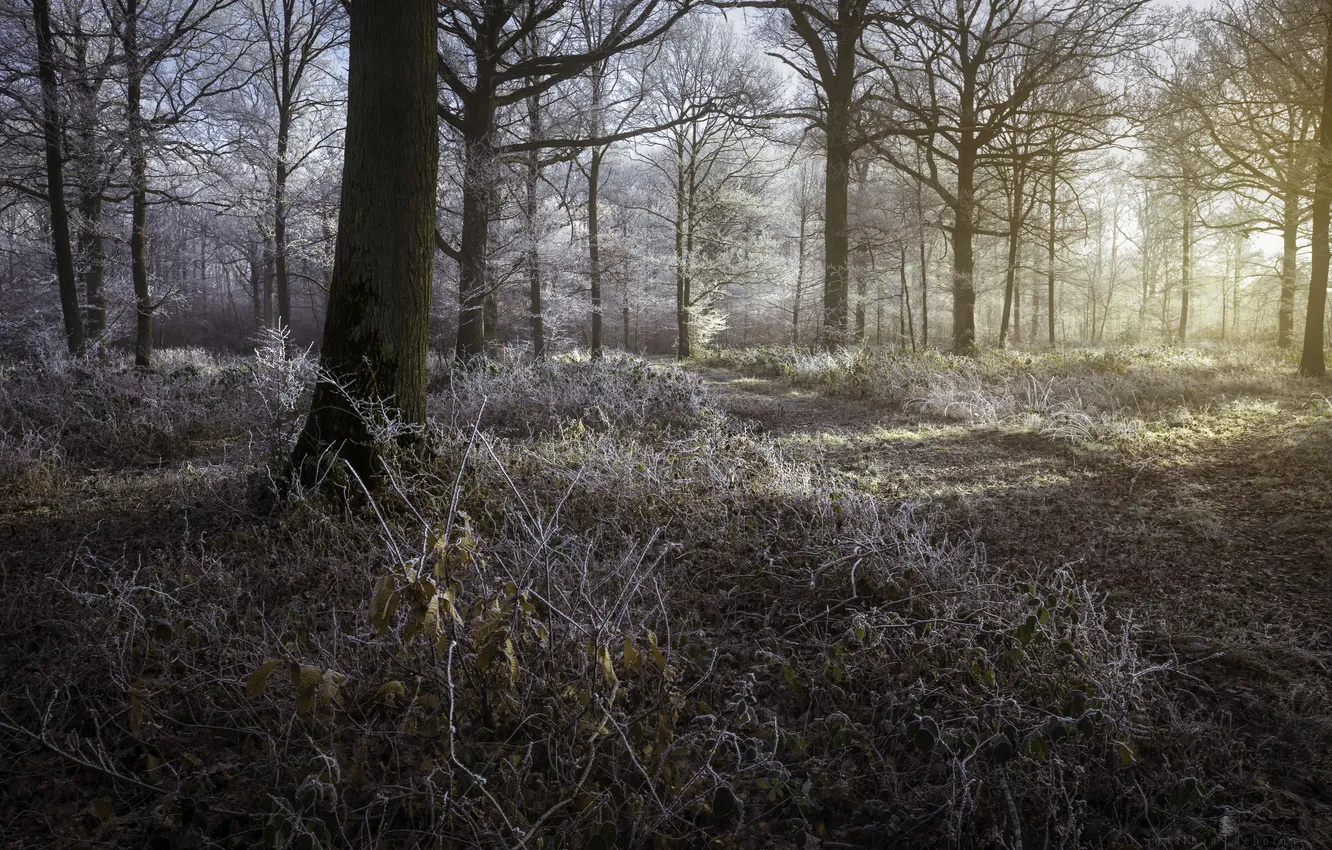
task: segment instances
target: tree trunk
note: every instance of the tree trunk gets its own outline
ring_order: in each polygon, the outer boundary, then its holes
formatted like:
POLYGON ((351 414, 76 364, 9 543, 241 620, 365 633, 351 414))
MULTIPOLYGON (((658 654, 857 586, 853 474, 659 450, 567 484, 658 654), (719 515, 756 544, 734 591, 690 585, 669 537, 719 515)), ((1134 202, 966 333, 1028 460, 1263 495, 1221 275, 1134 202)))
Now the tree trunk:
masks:
POLYGON ((1332 14, 1327 14, 1324 60, 1325 66, 1318 140, 1319 144, 1313 206, 1312 267, 1300 371, 1302 375, 1310 377, 1325 377, 1324 334, 1327 289, 1329 280, 1329 261, 1330 213, 1332 213, 1332 14))
POLYGON ((973 185, 974 175, 974 159, 970 152, 964 154, 960 152, 958 170, 958 196, 953 233, 953 349, 956 353, 967 354, 975 351, 975 320, 974 316, 975 294, 973 283, 974 264, 973 247, 974 209, 973 185))
POLYGON ((102 197, 100 187, 84 185, 80 202, 80 221, 78 241, 86 309, 85 336, 96 345, 101 344, 106 331, 106 311, 103 285, 105 274, 105 255, 104 240, 101 230, 102 197))
POLYGON ((1019 267, 1014 279, 1013 300, 1012 339, 1015 344, 1020 344, 1022 340, 1022 333, 1021 284, 1023 279, 1021 262, 1019 258, 1019 267))
POLYGON ((253 326, 256 332, 265 327, 264 318, 262 273, 262 256, 257 246, 252 245, 249 252, 248 260, 250 268, 250 277, 249 281, 252 300, 253 326))
POLYGON ((1149 196, 1145 196, 1143 205, 1141 245, 1140 252, 1141 294, 1138 335, 1140 343, 1145 342, 1146 330, 1146 317, 1149 300, 1149 289, 1151 265, 1150 260, 1150 224, 1147 219, 1147 207, 1150 200, 1149 196))
POLYGON ((1182 219, 1182 240, 1181 301, 1177 334, 1177 339, 1180 344, 1185 344, 1187 337, 1191 288, 1192 219, 1191 198, 1186 187, 1181 193, 1182 219))
POLYGON ((1022 173, 1021 166, 1016 166, 1012 177, 1014 181, 1009 220, 1009 231, 1007 243, 1007 261, 1004 298, 999 339, 999 348, 1005 348, 1010 326, 1010 317, 1013 313, 1016 287, 1016 278, 1020 248, 1021 209, 1023 201, 1022 173))
MULTIPOLYGON (((1283 246, 1281 269, 1281 284, 1278 314, 1277 343, 1280 348, 1289 348, 1292 342, 1294 319, 1294 304, 1296 281, 1300 215, 1299 204, 1300 192, 1293 180, 1292 185, 1288 186, 1283 198, 1283 226, 1282 230, 1283 246)), ((1289 168, 1294 171, 1296 166, 1292 160, 1289 168)))
POLYGON ((910 339, 911 351, 916 351, 916 341, 914 319, 912 312, 911 302, 906 269, 907 257, 907 249, 903 244, 899 267, 900 274, 901 294, 906 315, 906 325, 910 339))
POLYGON ((37 33, 39 74, 43 103, 43 132, 51 229, 59 293, 68 348, 72 354, 81 355, 85 352, 84 325, 80 314, 70 235, 68 210, 65 199, 61 140, 62 136, 58 88, 48 0, 33 0, 34 19, 37 33))
POLYGON ((316 385, 311 410, 293 454, 292 464, 306 483, 319 480, 321 459, 329 454, 344 458, 363 479, 377 473, 378 451, 367 416, 367 405, 385 404, 389 415, 412 427, 424 424, 429 307, 432 287, 438 158, 436 24, 435 0, 357 0, 351 16, 347 117, 338 231, 321 354, 324 376, 316 385))
POLYGON ((464 166, 462 197, 462 223, 460 243, 459 291, 460 307, 455 355, 460 362, 469 363, 483 356, 485 351, 484 305, 488 290, 488 240, 492 183, 497 178, 498 164, 494 140, 495 106, 492 98, 485 93, 492 90, 493 67, 483 64, 478 69, 475 94, 465 109, 465 126, 463 134, 464 166))
POLYGON ((685 234, 687 205, 686 201, 687 179, 684 158, 684 144, 682 138, 676 137, 676 208, 674 226, 675 269, 676 283, 677 351, 677 359, 686 360, 692 355, 690 344, 689 304, 691 297, 685 234))
MULTIPOLYGON (((526 162, 524 212, 528 243, 526 261, 529 288, 530 328, 534 358, 538 360, 544 359, 546 354, 545 345, 544 322, 539 262, 538 188, 541 170, 539 150, 533 149, 527 153, 526 162)), ((535 140, 541 136, 540 97, 535 93, 527 101, 529 139, 535 140)))
POLYGON ((590 355, 594 359, 601 359, 603 355, 603 325, 601 287, 601 270, 599 246, 599 214, 598 216, 600 171, 604 148, 593 148, 588 180, 588 237, 590 293, 592 310, 590 355))
POLYGON ((927 248, 923 234, 919 244, 921 296, 921 310, 922 316, 921 327, 922 331, 921 338, 921 347, 926 350, 929 346, 929 321, 927 255, 927 248))
POLYGON ((800 308, 804 292, 804 280, 806 247, 808 220, 808 212, 802 196, 797 247, 797 274, 795 286, 795 294, 792 312, 791 344, 794 346, 799 344, 799 330, 800 308))
POLYGON ((855 314, 855 342, 860 345, 865 341, 866 325, 866 306, 868 291, 868 277, 863 256, 860 252, 856 252, 852 261, 855 273, 857 300, 855 314))
POLYGON ((262 283, 263 287, 263 312, 264 328, 275 328, 274 299, 275 262, 273 245, 271 237, 264 236, 262 255, 263 259, 262 283))
POLYGON ((849 141, 850 81, 847 80, 847 92, 829 91, 829 127, 825 165, 825 255, 823 345, 831 349, 847 343, 849 238, 848 231, 848 188, 851 162, 849 141))
MULTIPOLYGON (((283 332, 288 332, 291 326, 291 307, 287 261, 287 194, 288 166, 287 162, 289 127, 290 122, 289 107, 280 105, 280 110, 277 143, 277 156, 274 199, 274 226, 273 255, 274 259, 277 308, 277 328, 283 332)), ((287 73, 285 66, 282 72, 285 80, 287 73)))
POLYGON ((141 114, 141 90, 143 73, 137 43, 137 0, 126 0, 123 40, 127 78, 126 115, 130 160, 131 228, 130 246, 131 272, 136 304, 135 366, 144 367, 150 366, 153 348, 152 303, 148 280, 146 246, 147 190, 147 140, 141 114))
POLYGON ((1051 155, 1050 182, 1048 192, 1047 274, 1047 302, 1048 343, 1053 347, 1056 342, 1055 297, 1055 265, 1057 206, 1057 181, 1058 155, 1051 155))

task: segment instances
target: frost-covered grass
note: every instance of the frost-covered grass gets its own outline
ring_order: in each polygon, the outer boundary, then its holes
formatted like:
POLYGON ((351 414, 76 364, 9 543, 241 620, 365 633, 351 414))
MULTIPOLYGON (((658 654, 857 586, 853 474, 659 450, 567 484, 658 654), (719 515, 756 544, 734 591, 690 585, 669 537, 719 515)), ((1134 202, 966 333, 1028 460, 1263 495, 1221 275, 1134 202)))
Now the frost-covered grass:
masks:
MULTIPOLYGON (((1068 569, 1010 570, 921 510, 887 504, 730 422, 693 377, 636 360, 565 361, 436 374, 427 462, 388 468, 379 488, 345 503, 319 493, 255 501, 251 481, 288 447, 308 363, 286 363, 271 350, 250 361, 190 362, 151 374, 82 365, 57 373, 16 366, 0 382, 4 437, 58 473, 44 483, 45 514, 22 508, 9 519, 16 545, 4 564, 0 701, 0 760, 11 766, 0 844, 33 847, 74 840, 126 845, 167 838, 216 846, 548 847, 849 846, 872 847, 1161 846, 1217 836, 1223 825, 1256 834, 1258 819, 1237 811, 1224 728, 1183 694, 1171 669, 1145 660, 1130 621, 1109 618, 1098 595, 1068 569), (128 475, 92 489, 72 474, 97 476, 103 462, 128 475)), ((803 382, 871 368, 920 397, 916 364, 809 365, 803 382)), ((992 380, 940 358, 960 383, 992 380)))
POLYGON ((1291 398, 1301 393, 1293 380, 1294 366, 1288 355, 1261 348, 1193 348, 1123 347, 1032 352, 987 350, 971 358, 931 350, 923 352, 863 349, 826 352, 787 348, 773 348, 714 352, 703 363, 734 369, 837 396, 882 401, 905 410, 976 425, 1002 425, 1035 431, 1071 443, 1130 443, 1158 423, 1241 400, 1291 398))

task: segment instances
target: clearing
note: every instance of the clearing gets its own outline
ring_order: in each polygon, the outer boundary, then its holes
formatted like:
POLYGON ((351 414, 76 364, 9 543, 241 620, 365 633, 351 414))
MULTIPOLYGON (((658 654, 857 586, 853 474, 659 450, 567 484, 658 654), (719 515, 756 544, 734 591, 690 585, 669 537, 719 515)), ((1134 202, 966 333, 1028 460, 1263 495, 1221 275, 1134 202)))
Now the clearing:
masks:
POLYGON ((756 376, 727 367, 695 367, 731 415, 751 421, 789 451, 842 474, 884 499, 933 507, 952 533, 975 538, 995 565, 1023 573, 1033 568, 1066 566, 1108 595, 1113 612, 1137 622, 1154 655, 1180 666, 1200 702, 1221 709, 1234 727, 1237 748, 1247 755, 1245 780, 1272 799, 1290 829, 1332 840, 1332 718, 1328 711, 1332 673, 1332 433, 1324 420, 1310 416, 1309 385, 1217 402, 1163 424, 1130 446, 1080 445, 1000 424, 973 424, 949 410, 940 415, 870 398, 836 397, 780 378, 756 376))

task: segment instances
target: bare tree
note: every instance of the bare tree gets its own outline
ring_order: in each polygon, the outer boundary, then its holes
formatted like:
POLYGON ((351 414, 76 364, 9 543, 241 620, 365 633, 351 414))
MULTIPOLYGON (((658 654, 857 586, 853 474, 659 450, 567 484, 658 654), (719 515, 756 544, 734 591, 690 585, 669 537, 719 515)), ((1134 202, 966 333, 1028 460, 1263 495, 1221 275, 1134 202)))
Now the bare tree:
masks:
POLYGON ((243 67, 244 52, 235 50, 236 45, 221 38, 229 22, 226 14, 239 0, 103 0, 119 51, 124 74, 126 147, 130 170, 131 233, 130 238, 131 271, 136 303, 135 363, 143 368, 151 364, 153 344, 152 319, 157 305, 150 288, 147 260, 147 215, 149 203, 149 151, 166 129, 179 124, 207 98, 237 89, 245 81, 235 73, 243 67), (145 100, 151 108, 145 115, 145 100))
MULTIPOLYGON (((607 57, 653 42, 691 8, 691 0, 632 0, 612 6, 595 7, 607 20, 593 40, 581 36, 577 11, 571 0, 466 0, 440 9, 439 26, 443 41, 437 60, 444 98, 438 106, 438 117, 460 138, 463 158, 461 232, 458 247, 443 239, 439 247, 459 263, 459 314, 456 353, 460 360, 469 361, 484 354, 484 305, 490 290, 487 273, 489 230, 495 184, 502 154, 573 146, 581 140, 544 138, 503 145, 498 118, 501 108, 523 102, 581 74, 607 57), (532 34, 539 34, 540 53, 532 51, 532 34)), ((582 139, 587 145, 608 143, 612 138, 582 139)))
POLYGON ((777 50, 774 55, 786 64, 809 88, 810 100, 806 106, 787 112, 821 134, 824 146, 824 239, 823 343, 831 348, 848 341, 850 260, 850 187, 853 154, 882 136, 867 123, 872 65, 866 61, 864 40, 874 27, 887 21, 888 8, 881 0, 751 0, 729 4, 774 10, 776 14, 767 33, 777 50))
POLYGON ((1252 214, 1250 225, 1281 233, 1283 244, 1280 296, 1277 319, 1277 344, 1288 348, 1293 332, 1299 231, 1307 220, 1306 181, 1310 174, 1309 148, 1317 125, 1319 73, 1315 60, 1319 50, 1315 7, 1305 3, 1226 0, 1199 34, 1198 74, 1193 85, 1179 94, 1191 100, 1209 145, 1198 147, 1205 158, 1207 183, 1213 188, 1238 197, 1252 214))
POLYGON ((44 148, 47 180, 47 197, 50 214, 50 224, 59 290, 67 343, 71 353, 82 354, 85 347, 84 328, 79 306, 70 234, 68 209, 66 205, 63 164, 61 109, 53 41, 49 0, 33 0, 33 12, 38 53, 38 70, 42 91, 44 148))
POLYGON ((899 16, 881 30, 882 45, 874 53, 886 73, 880 97, 885 114, 907 145, 878 145, 879 154, 938 193, 953 213, 953 349, 967 352, 975 347, 973 239, 977 228, 977 174, 983 158, 1000 139, 1002 132, 1041 94, 1084 85, 1092 71, 1139 48, 1152 34, 1139 15, 1146 0, 1078 0, 1050 6, 1029 0, 932 0, 904 5, 899 16), (905 153, 913 147, 923 154, 923 168, 905 153))
POLYGON ((291 304, 288 265, 288 180, 307 158, 321 149, 328 134, 296 153, 291 150, 293 125, 334 99, 327 86, 320 86, 316 76, 329 80, 330 72, 324 65, 325 57, 345 42, 345 21, 342 4, 337 0, 252 0, 250 11, 264 55, 263 80, 276 112, 275 146, 273 164, 273 253, 278 327, 286 329, 291 327, 291 304))

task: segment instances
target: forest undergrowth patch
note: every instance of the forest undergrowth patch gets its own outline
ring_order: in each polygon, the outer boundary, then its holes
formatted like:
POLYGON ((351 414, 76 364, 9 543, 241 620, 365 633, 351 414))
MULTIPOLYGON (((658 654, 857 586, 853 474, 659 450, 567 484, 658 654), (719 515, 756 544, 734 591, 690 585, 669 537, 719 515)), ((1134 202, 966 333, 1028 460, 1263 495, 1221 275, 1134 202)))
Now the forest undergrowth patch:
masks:
POLYGON ((817 391, 828 396, 884 403, 906 414, 972 426, 996 426, 1027 431, 1073 445, 1110 447, 1128 453, 1153 452, 1195 432, 1200 417, 1237 410, 1244 415, 1255 403, 1294 402, 1317 408, 1326 400, 1316 394, 1292 392, 1293 360, 1266 348, 1172 348, 1127 346, 1107 349, 987 350, 969 358, 932 350, 923 352, 861 349, 814 351, 785 347, 712 352, 699 363, 777 380, 785 385, 817 391))
POLYGON ((43 474, 4 494, 0 711, 1 844, 18 846, 283 847, 1020 847, 1220 846, 1227 837, 1280 838, 1264 797, 1238 778, 1246 755, 1219 713, 1191 695, 1179 669, 1144 653, 1132 619, 1107 613, 1103 598, 1070 569, 998 563, 933 509, 878 498, 839 472, 802 460, 725 416, 695 377, 625 358, 439 375, 434 391, 427 461, 391 456, 379 487, 340 498, 301 492, 275 505, 262 494, 291 435, 309 364, 271 359, 211 365, 185 382, 168 371, 120 377, 112 367, 54 383, 45 402, 18 366, 0 377, 0 434, 43 474), (98 461, 113 440, 131 440, 143 421, 176 450, 141 451, 112 471, 98 461), (132 379, 158 404, 142 419, 129 391, 96 408, 68 400, 132 379), (100 444, 77 437, 101 419, 117 423, 100 444))

